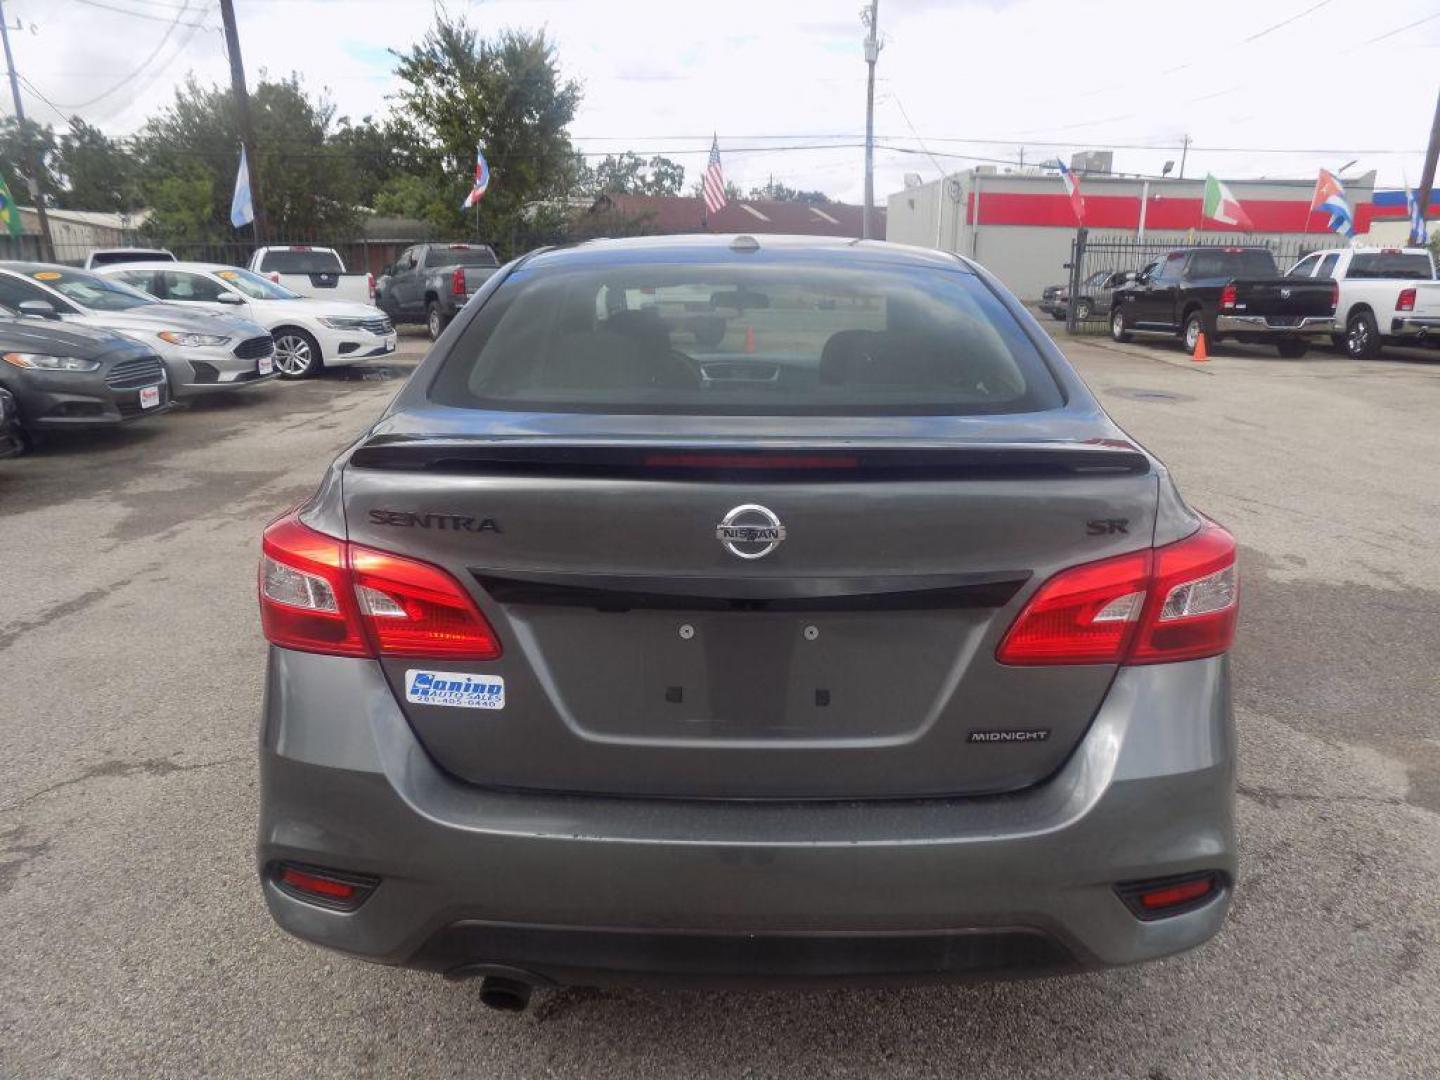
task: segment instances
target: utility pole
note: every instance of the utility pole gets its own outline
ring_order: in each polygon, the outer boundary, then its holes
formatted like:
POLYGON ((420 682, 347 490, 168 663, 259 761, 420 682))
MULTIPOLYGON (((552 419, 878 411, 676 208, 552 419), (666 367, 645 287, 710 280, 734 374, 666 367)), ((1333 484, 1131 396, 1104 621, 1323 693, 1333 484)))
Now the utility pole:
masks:
POLYGON ((1186 159, 1188 153, 1188 148, 1191 142, 1191 137, 1187 134, 1183 136, 1182 147, 1182 155, 1179 168, 1178 179, 1184 179, 1186 159))
POLYGON ((1422 228, 1427 221, 1431 191, 1433 187, 1437 166, 1437 158, 1440 158, 1440 95, 1437 95, 1436 111, 1433 118, 1429 141, 1422 171, 1420 191, 1417 195, 1421 211, 1422 228))
POLYGON ((254 217, 253 223, 254 239, 258 246, 268 236, 268 232, 261 191, 260 163, 255 143, 248 96, 233 4, 233 0, 219 0, 236 104, 236 109, 242 142, 245 148, 252 205, 254 217))
POLYGON ((864 44, 864 57, 868 67, 866 116, 864 202, 862 226, 862 238, 867 239, 871 237, 871 219, 874 209, 873 165, 874 159, 874 137, 873 126, 875 71, 879 48, 877 37, 878 0, 870 0, 869 7, 862 15, 868 31, 864 44))
POLYGON ((39 183, 39 167, 33 146, 27 136, 25 116, 9 36, 9 29, 3 7, 3 0, 0 0, 0 37, 3 41, 4 54, 23 148, 25 166, 29 174, 27 184, 32 203, 38 218, 41 236, 41 254, 44 261, 55 261, 55 254, 48 216, 39 183))

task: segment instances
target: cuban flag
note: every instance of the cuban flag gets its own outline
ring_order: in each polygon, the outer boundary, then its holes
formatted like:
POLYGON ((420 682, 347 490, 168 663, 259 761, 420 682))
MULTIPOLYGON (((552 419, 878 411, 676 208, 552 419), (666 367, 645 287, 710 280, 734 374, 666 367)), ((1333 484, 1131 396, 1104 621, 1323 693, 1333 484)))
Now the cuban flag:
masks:
POLYGON ((1346 199, 1343 186, 1337 177, 1321 168, 1310 207, 1311 212, 1319 209, 1330 214, 1329 230, 1350 237, 1355 236, 1355 229, 1353 215, 1346 199))
POLYGON ((477 146, 475 171, 473 187, 466 197, 462 204, 462 210, 467 210, 476 205, 486 193, 490 180, 490 169, 482 153, 481 148, 477 146))
POLYGON ((1085 210, 1083 197, 1080 191, 1079 181, 1065 164, 1057 158, 1055 162, 1068 195, 1078 224, 1083 224, 1085 210))

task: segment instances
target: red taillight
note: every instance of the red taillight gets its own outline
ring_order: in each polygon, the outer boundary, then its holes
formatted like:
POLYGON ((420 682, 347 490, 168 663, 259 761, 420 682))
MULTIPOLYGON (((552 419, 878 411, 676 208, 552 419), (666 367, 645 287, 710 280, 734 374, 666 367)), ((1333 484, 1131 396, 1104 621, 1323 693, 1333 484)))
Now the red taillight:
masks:
POLYGON ((1217 655, 1227 650, 1233 640, 1238 609, 1234 539, 1224 529, 1207 519, 1195 534, 1176 543, 1062 570, 1043 584, 1016 619, 997 650, 997 661, 1012 665, 1160 663, 1217 655))
POLYGON ((353 544, 349 545, 350 563, 356 597, 381 656, 494 660, 501 654, 498 638, 469 597, 451 575, 436 566, 353 544))
POLYGON ((346 656, 374 657, 379 656, 492 660, 502 655, 499 640, 468 594, 452 576, 431 564, 352 544, 321 534, 289 514, 268 526, 263 537, 259 587, 262 628, 272 644, 303 651, 346 656))
POLYGON ((375 278, 373 273, 367 273, 367 289, 369 301, 373 304, 376 292, 375 285, 375 278))
POLYGON ((645 455, 644 465, 651 468, 668 468, 786 470, 855 469, 859 466, 858 456, 849 455, 774 453, 703 453, 656 453, 645 455))
POLYGON ((466 292, 466 279, 463 267, 456 267, 452 274, 451 289, 453 295, 464 295, 466 292))
POLYGON ((1413 311, 1415 306, 1417 290, 1414 288, 1405 288, 1399 294, 1395 310, 1400 311, 1413 311))
POLYGON ((351 900, 358 890, 354 884, 334 880, 307 873, 291 867, 285 867, 279 877, 280 882, 300 891, 339 900, 351 900))
POLYGON ((1228 284, 1223 287, 1219 302, 1219 306, 1223 309, 1229 310, 1234 308, 1237 302, 1237 291, 1235 285, 1228 284))

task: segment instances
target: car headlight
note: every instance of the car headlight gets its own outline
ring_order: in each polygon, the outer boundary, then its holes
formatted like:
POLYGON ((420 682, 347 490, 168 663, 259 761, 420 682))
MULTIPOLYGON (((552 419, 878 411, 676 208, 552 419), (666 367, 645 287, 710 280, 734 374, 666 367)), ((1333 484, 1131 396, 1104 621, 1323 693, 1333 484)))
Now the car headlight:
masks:
POLYGON ((366 320, 362 318, 352 317, 319 317, 318 321, 329 328, 339 330, 350 330, 363 328, 366 320))
POLYGON ((9 352, 2 355, 4 361, 18 368, 53 371, 87 372, 97 370, 100 365, 99 361, 59 355, 19 352, 9 352))
POLYGON ((180 331, 165 330, 158 333, 159 338, 171 344, 189 347, 222 346, 230 340, 229 336, 180 331))

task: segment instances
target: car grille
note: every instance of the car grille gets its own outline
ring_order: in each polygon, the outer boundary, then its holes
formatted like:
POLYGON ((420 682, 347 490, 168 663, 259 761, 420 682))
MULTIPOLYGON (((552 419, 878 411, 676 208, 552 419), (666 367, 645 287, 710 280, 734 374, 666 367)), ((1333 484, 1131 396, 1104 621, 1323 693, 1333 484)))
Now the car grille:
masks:
POLYGON ((389 318, 376 318, 365 320, 361 325, 367 331, 377 335, 386 335, 393 331, 393 324, 389 318))
POLYGON ((164 368, 158 356, 151 355, 121 361, 114 365, 105 377, 105 384, 113 389, 134 389, 155 384, 162 381, 164 368))
POLYGON ((269 334, 246 339, 239 343, 233 351, 233 355, 240 359, 257 359, 274 354, 274 339, 269 334))

